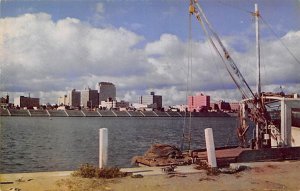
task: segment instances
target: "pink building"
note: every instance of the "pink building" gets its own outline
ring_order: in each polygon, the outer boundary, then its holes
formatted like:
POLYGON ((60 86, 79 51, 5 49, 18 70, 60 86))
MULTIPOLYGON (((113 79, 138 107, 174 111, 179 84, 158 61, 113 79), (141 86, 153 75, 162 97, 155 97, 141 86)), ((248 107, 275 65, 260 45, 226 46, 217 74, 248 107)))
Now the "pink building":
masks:
POLYGON ((191 111, 199 111, 204 108, 208 109, 210 106, 210 96, 205 95, 201 94, 194 96, 189 96, 188 99, 188 110, 191 111))

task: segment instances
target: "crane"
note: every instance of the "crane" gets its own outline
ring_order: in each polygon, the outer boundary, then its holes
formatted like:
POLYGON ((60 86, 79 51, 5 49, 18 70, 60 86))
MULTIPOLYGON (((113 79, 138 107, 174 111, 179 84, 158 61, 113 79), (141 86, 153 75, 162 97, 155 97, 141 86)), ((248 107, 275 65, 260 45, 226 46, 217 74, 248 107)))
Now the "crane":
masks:
MULTIPOLYGON (((269 113, 268 113, 260 93, 260 83, 256 94, 252 91, 249 85, 238 68, 234 61, 229 52, 223 44, 220 38, 211 25, 206 16, 202 8, 197 0, 190 0, 189 11, 189 15, 194 15, 197 20, 201 26, 204 32, 212 46, 215 51, 220 58, 231 78, 234 82, 240 92, 245 103, 244 108, 246 110, 250 110, 250 119, 256 123, 256 138, 255 142, 256 144, 256 148, 262 148, 262 142, 264 138, 264 134, 268 134, 271 135, 270 126, 272 123, 269 113)), ((238 129, 238 136, 243 140, 248 129, 248 125, 242 124, 238 129)), ((259 18, 259 12, 257 11, 253 15, 259 18)))

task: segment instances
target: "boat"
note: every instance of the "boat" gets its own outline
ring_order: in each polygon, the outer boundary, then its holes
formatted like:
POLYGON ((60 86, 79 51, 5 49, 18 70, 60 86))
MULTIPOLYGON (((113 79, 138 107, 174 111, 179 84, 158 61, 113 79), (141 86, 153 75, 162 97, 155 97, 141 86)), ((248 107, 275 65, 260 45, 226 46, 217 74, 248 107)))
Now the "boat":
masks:
MULTIPOLYGON (((255 6, 255 10, 252 14, 255 18, 256 32, 257 80, 256 93, 252 90, 240 71, 227 49, 222 42, 220 38, 207 18, 200 4, 197 0, 189 0, 189 11, 190 19, 193 15, 199 23, 208 39, 214 50, 220 58, 226 69, 242 96, 242 100, 240 103, 239 120, 239 124, 237 128, 237 134, 241 143, 240 147, 228 148, 217 148, 216 152, 218 164, 227 165, 232 162, 247 162, 273 160, 300 159, 300 135, 300 131, 292 131, 297 127, 292 127, 292 116, 296 112, 300 112, 300 99, 297 94, 291 95, 286 95, 282 92, 276 93, 267 93, 261 91, 260 68, 260 47, 259 24, 260 14, 257 3, 255 6), (246 134, 249 129, 249 121, 255 122, 255 127, 252 139, 247 141, 246 134), (273 108, 279 108, 277 110, 273 108)), ((162 156, 155 156, 156 158, 152 160, 147 155, 143 158, 139 158, 136 162, 151 166, 166 164, 168 165, 168 162, 161 162, 164 158, 167 161, 172 157, 171 163, 180 165, 181 160, 195 162, 207 159, 206 149, 190 150, 190 130, 187 137, 189 144, 188 151, 182 154, 178 163, 172 155, 162 156)), ((146 154, 158 149, 151 147, 146 154)), ((160 148, 168 148, 167 144, 160 148)))

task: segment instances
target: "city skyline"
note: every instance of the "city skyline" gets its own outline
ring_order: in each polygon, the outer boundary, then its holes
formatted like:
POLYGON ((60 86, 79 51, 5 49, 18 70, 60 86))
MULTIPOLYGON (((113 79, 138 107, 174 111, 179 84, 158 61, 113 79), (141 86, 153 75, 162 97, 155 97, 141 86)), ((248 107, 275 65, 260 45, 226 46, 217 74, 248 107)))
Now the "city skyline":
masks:
MULTIPOLYGON (((1 97, 8 92, 12 98, 30 93, 34 97, 41 97, 41 103, 55 103, 57 97, 74 88, 83 89, 88 86, 93 87, 97 81, 110 81, 116 85, 118 99, 133 102, 141 95, 145 95, 152 91, 164 97, 164 105, 173 105, 179 103, 185 103, 186 95, 186 70, 188 50, 188 2, 178 0, 170 1, 163 0, 159 1, 61 1, 1 1, 0 35, 2 40, 0 46, 1 81, 0 85, 1 97)), ((259 7, 263 18, 267 23, 261 22, 262 42, 262 91, 283 91, 287 93, 300 93, 300 66, 280 43, 284 43, 299 61, 300 43, 300 22, 300 0, 280 1, 259 1, 259 7), (279 41, 268 28, 269 24, 279 37, 279 41)), ((249 12, 253 11, 255 1, 212 1, 202 0, 201 2, 209 19, 230 51, 238 66, 253 90, 255 85, 255 42, 253 20, 249 12)), ((192 92, 202 92, 218 100, 224 99, 230 101, 239 100, 242 98, 224 69, 212 52, 199 25, 193 20, 192 24, 193 48, 193 81, 192 92)))

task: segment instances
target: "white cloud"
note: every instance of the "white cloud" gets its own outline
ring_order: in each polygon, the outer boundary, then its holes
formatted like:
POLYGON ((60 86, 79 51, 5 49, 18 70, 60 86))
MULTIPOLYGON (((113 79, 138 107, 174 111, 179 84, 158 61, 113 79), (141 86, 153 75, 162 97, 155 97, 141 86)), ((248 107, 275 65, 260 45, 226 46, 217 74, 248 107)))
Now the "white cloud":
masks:
POLYGON ((112 76, 144 75, 147 69, 146 59, 141 50, 133 48, 144 38, 122 28, 95 28, 83 23, 76 19, 71 18, 67 18, 53 22, 50 15, 43 13, 37 14, 28 14, 13 18, 5 18, 0 20, 1 52, 0 51, 1 75, 1 90, 11 92, 22 91, 26 92, 43 91, 49 91, 53 90, 60 91, 72 85, 76 88, 84 88, 81 86, 87 82, 79 81, 92 75, 97 76, 107 75, 112 76))
MULTIPOLYGON (((162 94, 164 105, 180 104, 185 103, 187 73, 188 51, 188 44, 175 35, 163 33, 157 41, 146 43, 145 47, 139 47, 140 42, 145 41, 144 37, 126 29, 113 27, 97 28, 73 18, 66 18, 54 22, 50 15, 43 13, 27 14, 12 18, 4 18, 0 20, 0 49, 1 77, 0 90, 5 93, 9 92, 13 95, 20 95, 22 91, 26 96, 30 91, 33 96, 44 97, 43 102, 53 102, 67 91, 74 88, 81 89, 88 86, 93 88, 98 81, 110 81, 116 84, 118 98, 133 102, 137 102, 138 97, 153 90, 158 94, 162 94)), ((237 100, 241 97, 222 64, 206 41, 192 42, 193 57, 192 74, 192 92, 201 92, 211 95, 212 100, 237 100)), ((263 91, 277 90, 281 84, 284 91, 291 93, 296 92, 300 93, 300 65, 287 53, 278 40, 268 41, 262 40, 262 73, 263 91)), ((225 37, 226 45, 235 45, 242 41, 247 48, 241 52, 230 48, 232 55, 241 71, 250 85, 255 86, 255 50, 250 42, 237 37, 225 37)), ((281 39, 298 58, 300 49, 298 45, 300 41, 300 31, 291 31, 281 39)))
POLYGON ((183 43, 181 42, 180 41, 177 36, 169 34, 162 34, 159 40, 151 43, 148 43, 145 49, 146 53, 150 55, 156 55, 173 56, 177 56, 178 54, 182 56, 182 55, 184 52, 183 48, 183 43))

